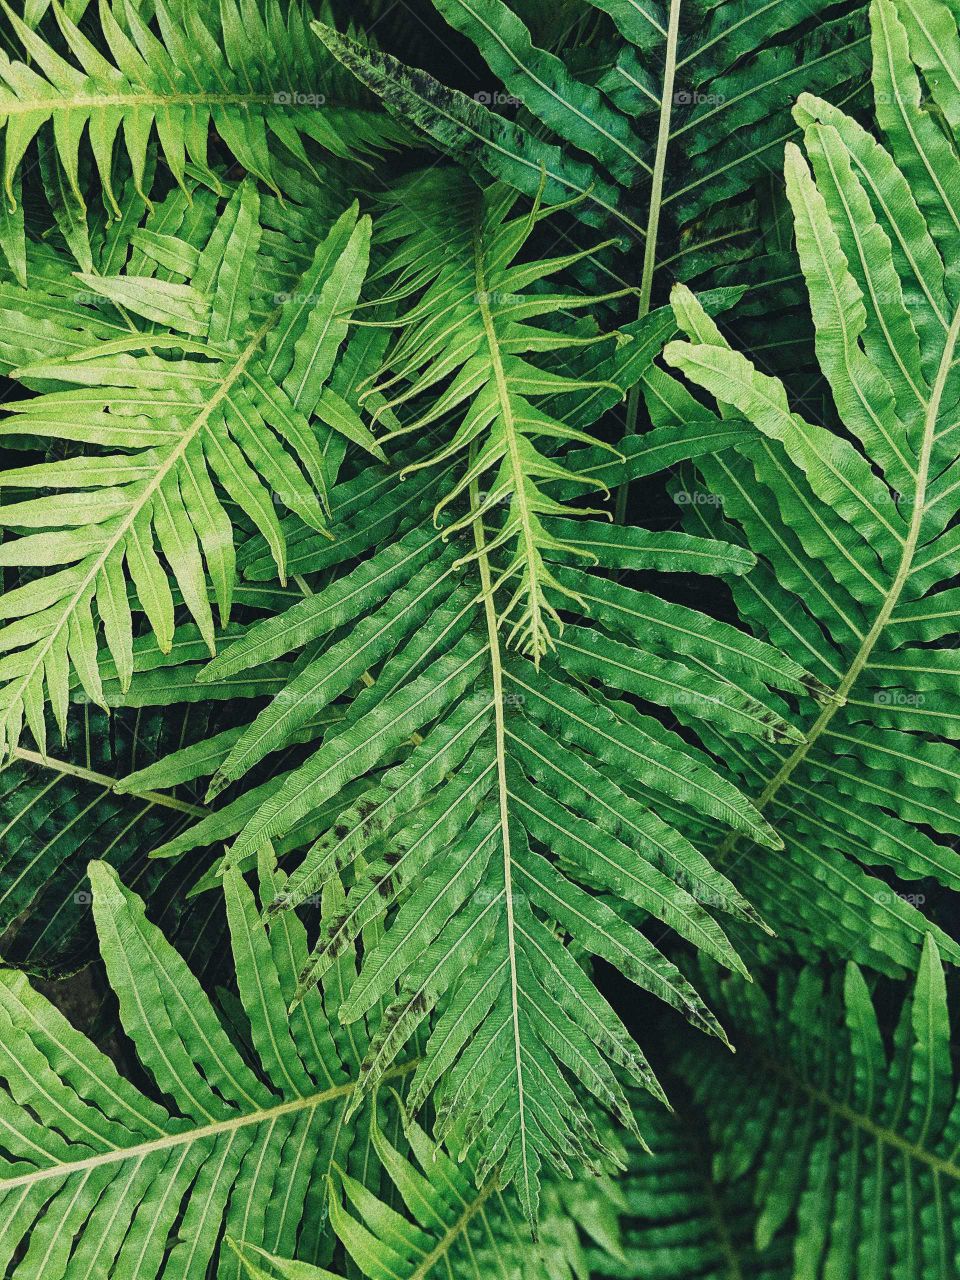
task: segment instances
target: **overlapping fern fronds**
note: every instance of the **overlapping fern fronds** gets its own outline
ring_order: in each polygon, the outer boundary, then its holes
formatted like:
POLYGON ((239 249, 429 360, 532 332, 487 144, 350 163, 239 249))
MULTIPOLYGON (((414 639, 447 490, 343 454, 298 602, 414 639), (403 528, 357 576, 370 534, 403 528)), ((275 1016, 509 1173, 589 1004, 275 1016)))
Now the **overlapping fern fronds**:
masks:
POLYGON ((866 8, 855 1, 413 0, 413 9, 265 0, 0 1, 0 375, 0 572, 0 1273, 8 1280, 336 1280, 488 1280, 881 1280, 955 1276, 958 1115, 943 961, 960 963, 947 894, 960 888, 956 587, 960 310, 960 33, 948 0, 872 0, 875 126, 866 109, 866 8), (813 333, 822 385, 782 358, 813 333), (90 959, 89 969, 39 993, 26 976, 57 977, 90 959), (425 135, 445 156, 392 148, 425 135))
MULTIPOLYGON (((296 741, 339 703, 339 714, 300 766, 260 787, 160 851, 168 855, 239 832, 225 864, 247 868, 267 841, 309 848, 274 910, 294 908, 344 878, 344 906, 321 912, 320 935, 299 982, 302 998, 375 921, 387 924, 382 941, 368 950, 341 1016, 348 1025, 383 1000, 388 1004, 362 1068, 366 1088, 377 1084, 419 1026, 434 1015, 409 1102, 415 1111, 438 1089, 438 1136, 474 1153, 479 1173, 516 1185, 526 1216, 537 1219, 541 1164, 606 1168, 609 1144, 583 1105, 582 1093, 593 1094, 623 1125, 634 1126, 618 1071, 659 1092, 645 1059, 565 944, 565 938, 612 963, 707 1032, 723 1033, 673 964, 623 916, 624 904, 635 903, 725 964, 742 969, 712 911, 755 922, 752 910, 669 821, 674 805, 688 806, 765 843, 773 838, 706 754, 627 702, 627 692, 668 708, 685 703, 749 740, 797 737, 761 694, 740 687, 746 668, 778 689, 809 689, 805 673, 768 646, 706 616, 575 566, 593 561, 603 568, 747 572, 752 558, 682 534, 651 534, 581 518, 549 490, 577 479, 577 490, 602 484, 591 464, 612 468, 615 478, 697 450, 697 439, 669 431, 625 462, 607 450, 580 448, 582 428, 623 392, 615 375, 636 377, 660 344, 649 340, 670 317, 657 314, 600 362, 607 376, 572 380, 557 369, 570 337, 525 321, 558 309, 574 313, 580 299, 534 287, 555 264, 511 265, 533 224, 498 188, 479 200, 455 178, 439 175, 449 195, 437 208, 465 207, 462 237, 449 236, 439 271, 430 223, 387 267, 395 289, 414 298, 385 366, 400 387, 382 410, 399 414, 446 372, 447 442, 426 451, 432 483, 403 515, 408 531, 277 618, 258 623, 203 671, 197 681, 224 680, 304 648, 296 676, 243 733, 170 761, 171 777, 213 775, 213 794, 296 741), (530 583, 544 597, 539 645, 516 632, 515 607, 527 621, 538 615, 530 583), (578 394, 565 420, 539 409, 536 396, 578 394), (560 612, 592 614, 595 626, 561 625, 560 612)), ((358 533, 378 524, 376 504, 357 517, 358 533)), ((314 569, 338 564, 336 548, 321 549, 314 569)), ((432 415, 414 417, 414 436, 422 437, 432 415)), ((142 781, 162 786, 163 764, 142 781)), ((342 555, 359 549, 348 531, 342 555)))
POLYGON ((92 706, 74 709, 69 718, 67 740, 55 754, 44 756, 24 746, 0 770, 0 825, 3 831, 2 886, 0 890, 0 929, 4 962, 48 978, 76 970, 96 956, 95 939, 91 936, 87 863, 96 856, 123 873, 127 885, 167 913, 161 920, 169 937, 182 937, 181 926, 199 953, 219 932, 219 913, 210 899, 198 904, 201 913, 184 912, 184 894, 196 877, 196 870, 183 864, 147 862, 147 852, 202 817, 201 797, 184 793, 162 794, 143 788, 135 795, 117 795, 115 785, 145 763, 181 747, 185 740, 207 736, 218 721, 215 704, 168 713, 123 711, 111 718, 92 706))
POLYGON ((756 216, 736 204, 769 168, 779 166, 785 139, 797 132, 789 111, 800 91, 821 92, 845 103, 861 94, 869 64, 863 6, 789 0, 760 5, 736 2, 640 4, 590 0, 597 54, 587 75, 550 44, 565 29, 560 23, 542 25, 543 45, 534 42, 519 5, 497 0, 433 0, 440 17, 475 44, 494 78, 470 97, 324 26, 315 28, 326 45, 405 122, 416 125, 475 174, 490 175, 533 197, 546 174, 545 198, 554 204, 579 196, 577 216, 616 235, 642 259, 641 292, 648 302, 655 268, 661 260, 689 257, 696 272, 742 254, 756 235, 756 216), (517 115, 487 105, 496 96, 524 109, 517 115))
POLYGON ((422 1280, 452 1274, 474 1280, 493 1274, 537 1280, 567 1280, 585 1273, 587 1265, 585 1242, 570 1226, 568 1214, 582 1212, 588 1238, 617 1252, 615 1194, 611 1180, 584 1180, 565 1187, 548 1184, 539 1241, 531 1241, 510 1197, 503 1194, 494 1178, 478 1185, 473 1168, 453 1162, 404 1111, 402 1100, 395 1096, 411 1158, 406 1158, 389 1142, 375 1122, 371 1127, 374 1147, 401 1200, 399 1211, 371 1195, 360 1181, 341 1171, 334 1174, 330 1206, 331 1224, 353 1262, 369 1280, 381 1280, 386 1259, 397 1280, 422 1280))
MULTIPOLYGON (((720 1135, 689 1095, 677 1097, 685 1087, 678 1079, 671 1090, 678 1107, 673 1116, 646 1099, 637 1100, 654 1151, 630 1150, 627 1173, 618 1181, 619 1219, 616 1250, 594 1248, 588 1255, 588 1274, 592 1280, 776 1280, 793 1280, 790 1234, 785 1231, 759 1248, 756 1235, 758 1208, 753 1199, 756 1186, 755 1169, 732 1166, 724 1158, 727 1148, 711 1146, 720 1135)), ((716 1087, 720 1072, 712 1077, 716 1087)), ((711 1114, 715 1120, 721 1107, 711 1114)))

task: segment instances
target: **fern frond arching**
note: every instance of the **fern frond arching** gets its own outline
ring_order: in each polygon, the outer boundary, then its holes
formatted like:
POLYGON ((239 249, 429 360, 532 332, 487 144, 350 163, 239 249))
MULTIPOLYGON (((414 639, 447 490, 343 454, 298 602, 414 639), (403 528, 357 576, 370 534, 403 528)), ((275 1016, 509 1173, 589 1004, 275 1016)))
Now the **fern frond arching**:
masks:
POLYGON ((125 154, 136 191, 149 200, 148 162, 158 152, 175 180, 187 189, 188 173, 220 192, 222 180, 210 163, 208 134, 212 128, 227 151, 244 170, 277 192, 283 179, 276 153, 308 163, 307 147, 317 143, 329 156, 358 158, 396 144, 403 132, 361 98, 352 82, 309 34, 306 11, 298 4, 285 7, 272 0, 256 4, 199 5, 167 0, 152 5, 153 21, 127 0, 99 4, 99 41, 93 40, 52 0, 56 37, 49 40, 5 4, 4 9, 14 48, 23 50, 23 59, 0 57, 0 127, 3 131, 3 185, 12 220, 0 242, 16 270, 24 236, 20 172, 25 154, 36 139, 48 167, 46 187, 60 212, 70 200, 83 212, 88 145, 104 204, 117 219, 123 210, 114 189, 116 152, 125 154))
POLYGON ((791 1253, 793 1266, 815 1280, 838 1272, 855 1280, 904 1270, 950 1278, 957 1275, 956 1226, 948 1207, 956 1198, 960 1169, 956 1158, 960 1114, 945 979, 936 944, 928 936, 915 979, 894 1008, 894 1035, 885 1038, 877 1018, 880 1000, 853 962, 825 990, 823 976, 811 968, 779 981, 775 999, 734 979, 718 984, 715 975, 704 984, 726 1009, 743 1056, 741 1070, 732 1072, 714 1055, 682 1055, 681 1070, 716 1151, 715 1171, 722 1184, 737 1186, 740 1204, 752 1202, 756 1222, 754 1238, 760 1259, 791 1253), (744 1078, 749 1078, 752 1103, 748 1118, 743 1111, 744 1078))
MULTIPOLYGON (((331 1164, 349 1159, 352 1130, 343 1123, 343 1111, 357 1087, 350 1043, 331 1031, 326 1006, 335 1013, 339 978, 288 1021, 286 1011, 299 953, 305 953, 306 936, 292 916, 266 934, 252 892, 240 878, 229 874, 224 882, 239 996, 228 1030, 187 966, 144 915, 143 906, 103 863, 90 864, 93 905, 106 970, 119 1002, 121 1022, 137 1053, 147 1085, 135 1085, 23 977, 7 969, 0 977, 4 1088, 0 1102, 6 1135, 1 1187, 5 1208, 2 1265, 15 1278, 54 1273, 69 1261, 71 1274, 151 1278, 170 1268, 179 1275, 202 1275, 214 1264, 220 1277, 242 1276, 239 1259, 222 1243, 221 1230, 283 1255, 298 1247, 304 1260, 326 1261, 319 1223, 331 1164)), ((269 900, 280 888, 269 860, 261 860, 261 893, 269 900)), ((357 1027, 353 1046, 363 1046, 363 1032, 357 1027)))
MULTIPOLYGON (((959 833, 955 652, 943 643, 957 631, 952 577, 955 557, 958 459, 955 423, 960 329, 960 301, 955 272, 958 152, 922 100, 917 71, 910 59, 913 6, 876 0, 872 8, 875 89, 887 147, 830 105, 804 95, 796 107, 813 173, 797 148, 788 153, 786 177, 817 336, 817 352, 845 433, 809 423, 791 408, 785 388, 731 348, 687 292, 677 291, 675 310, 692 342, 669 345, 666 360, 719 400, 723 411, 754 422, 758 443, 743 451, 751 466, 750 483, 723 459, 698 464, 733 520, 768 564, 746 593, 734 588, 744 613, 832 690, 832 697, 809 715, 803 744, 787 751, 764 746, 750 756, 717 744, 787 841, 775 876, 732 842, 719 841, 726 866, 773 922, 811 950, 823 946, 871 966, 900 973, 914 965, 929 926, 907 892, 895 893, 862 867, 890 867, 907 882, 929 877, 952 888, 960 887, 960 861, 951 843, 959 833)), ((703 408, 675 383, 658 402, 662 419, 703 408)), ((944 955, 957 958, 957 945, 940 930, 936 939, 944 955)), ((949 90, 933 77, 935 104, 949 90)), ((731 526, 713 522, 725 537, 731 526)))
POLYGON ((128 575, 161 649, 169 649, 174 639, 174 600, 159 550, 211 653, 216 635, 207 582, 209 575, 222 623, 230 615, 235 569, 232 525, 218 488, 262 531, 284 576, 284 544, 275 499, 315 528, 324 528, 327 457, 310 419, 319 418, 326 433, 345 436, 376 454, 379 449, 355 412, 327 382, 347 328, 345 316, 358 297, 369 255, 370 224, 353 206, 318 241, 295 292, 265 293, 257 274, 261 226, 257 189, 247 180, 232 195, 214 228, 218 202, 211 195, 206 202, 206 236, 200 247, 170 235, 134 239, 138 254, 152 262, 150 274, 85 275, 90 297, 103 298, 108 311, 129 317, 128 336, 86 347, 82 332, 69 353, 53 337, 53 354, 14 372, 37 395, 8 403, 3 432, 119 450, 6 470, 2 482, 7 490, 54 490, 53 495, 11 503, 3 508, 4 526, 22 532, 2 545, 0 564, 19 568, 64 566, 8 591, 4 599, 0 703, 5 748, 16 745, 24 717, 42 751, 46 697, 63 726, 71 668, 90 699, 104 705, 93 604, 123 688, 133 672, 133 631, 127 591, 128 575), (170 272, 156 270, 174 257, 178 265, 170 272))

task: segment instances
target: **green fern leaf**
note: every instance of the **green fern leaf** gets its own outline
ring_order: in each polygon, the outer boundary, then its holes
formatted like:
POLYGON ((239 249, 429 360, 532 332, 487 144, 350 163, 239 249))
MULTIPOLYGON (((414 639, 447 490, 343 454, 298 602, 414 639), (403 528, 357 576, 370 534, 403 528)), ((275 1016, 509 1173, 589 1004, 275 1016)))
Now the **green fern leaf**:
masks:
POLYGON ((879 1000, 855 964, 825 991, 822 976, 809 969, 780 983, 777 1001, 734 980, 728 985, 728 1007, 739 1025, 738 1042, 751 1083, 752 1103, 748 1119, 743 1110, 743 1076, 715 1057, 684 1055, 681 1070, 691 1089, 696 1116, 704 1119, 717 1152, 714 1169, 724 1195, 753 1206, 755 1246, 761 1259, 793 1255, 785 1274, 818 1277, 839 1273, 856 1280, 903 1271, 949 1277, 956 1275, 956 1233, 948 1210, 960 1172, 956 1161, 957 1091, 950 1051, 951 1030, 944 975, 936 944, 927 937, 915 981, 902 1001, 892 1043, 886 1043, 878 1020, 879 1000))
MULTIPOLYGON (((15 747, 24 717, 41 751, 45 746, 44 699, 48 695, 62 728, 69 673, 75 671, 88 698, 106 705, 98 663, 94 603, 123 691, 133 675, 133 630, 127 576, 163 652, 174 644, 174 600, 159 550, 210 652, 214 651, 215 627, 207 582, 211 581, 221 623, 230 616, 235 574, 232 522, 217 488, 263 533, 283 577, 285 544, 274 498, 314 528, 325 530, 326 459, 310 419, 317 413, 337 353, 347 333, 344 315, 357 300, 369 257, 370 222, 349 209, 318 243, 300 291, 264 300, 256 281, 256 252, 261 236, 257 190, 247 182, 236 191, 200 252, 180 240, 168 247, 194 268, 189 282, 122 274, 87 279, 119 314, 140 316, 129 337, 42 360, 16 371, 15 377, 42 393, 8 404, 7 428, 42 439, 71 439, 123 451, 28 465, 2 473, 6 490, 54 490, 53 494, 6 505, 2 522, 23 535, 4 542, 0 563, 19 569, 64 567, 24 582, 4 597, 2 720, 5 748, 15 747)), ((378 455, 379 448, 359 422, 350 437, 378 455)))
MULTIPOLYGON (((105 203, 118 219, 122 211, 113 187, 115 152, 125 152, 137 193, 148 204, 147 162, 156 148, 177 183, 185 186, 188 169, 219 193, 221 180, 209 165, 208 137, 211 127, 242 168, 279 193, 282 170, 274 158, 277 147, 294 161, 308 161, 306 146, 315 143, 333 156, 354 157, 395 144, 403 133, 363 102, 309 36, 304 9, 297 5, 285 9, 273 0, 257 5, 195 6, 171 0, 153 5, 154 27, 135 5, 119 2, 99 6, 100 42, 90 39, 58 2, 53 0, 60 52, 5 4, 4 9, 14 47, 22 47, 26 62, 4 55, 0 62, 0 127, 4 127, 3 184, 10 212, 20 203, 19 174, 25 154, 36 138, 43 150, 51 124, 59 191, 52 180, 45 182, 61 218, 83 218, 85 206, 80 147, 86 134, 105 203)), ((12 265, 23 277, 23 223, 0 241, 12 265)))
MULTIPOLYGON (((343 1126, 343 1112, 356 1088, 356 1067, 332 1033, 318 992, 288 1022, 285 1006, 307 938, 292 916, 266 935, 252 893, 239 877, 227 876, 225 886, 241 1010, 229 1034, 197 980, 108 866, 90 863, 94 911, 106 972, 118 999, 122 1025, 137 1051, 145 1085, 134 1084, 20 975, 6 970, 0 983, 6 1164, 1 1184, 6 1207, 2 1251, 3 1268, 20 1277, 63 1271, 68 1262, 72 1274, 152 1277, 171 1267, 180 1275, 241 1276, 241 1261, 221 1244, 222 1229, 275 1253, 290 1253, 298 1239, 306 1261, 310 1256, 310 1219, 321 1212, 329 1168, 348 1157, 351 1131, 343 1126), (286 1187, 281 1202, 271 1198, 278 1182, 286 1187)), ((283 885, 268 862, 261 863, 261 891, 269 900, 283 885)))
POLYGON ((653 1153, 630 1147, 627 1173, 616 1183, 620 1202, 617 1230, 622 1257, 611 1256, 610 1250, 592 1249, 587 1258, 591 1280, 731 1280, 734 1276, 755 1280, 794 1280, 790 1241, 785 1232, 760 1247, 755 1237, 758 1212, 753 1200, 754 1182, 749 1173, 726 1159, 731 1143, 736 1144, 755 1115, 752 1107, 740 1109, 737 1129, 722 1133, 720 1125, 708 1129, 702 1110, 688 1101, 673 1115, 668 1114, 641 1096, 636 1103, 653 1143, 653 1153))
MULTIPOLYGON (((536 1244, 518 1228, 516 1208, 492 1179, 477 1186, 471 1166, 459 1166, 406 1114, 401 1100, 394 1095, 412 1157, 403 1156, 387 1139, 378 1124, 373 1126, 373 1143, 380 1160, 398 1192, 407 1216, 374 1197, 358 1180, 339 1170, 334 1176, 330 1205, 331 1223, 349 1255, 364 1276, 378 1280, 389 1266, 396 1280, 422 1280, 448 1274, 528 1276, 537 1280, 583 1274, 587 1256, 576 1236, 564 1230, 567 1205, 556 1188, 547 1187, 550 1203, 536 1244)), ((610 1207, 608 1187, 600 1183, 578 1183, 568 1197, 573 1204, 589 1205, 598 1218, 610 1207)), ((283 1266, 276 1258, 270 1260, 284 1275, 283 1266)))
MULTIPOLYGON (((928 648, 956 631, 948 583, 955 536, 957 454, 954 428, 960 319, 952 262, 943 174, 958 169, 955 153, 920 172, 921 139, 936 133, 907 55, 908 32, 891 0, 877 0, 872 11, 878 101, 897 93, 897 112, 881 107, 889 151, 838 110, 805 95, 797 107, 814 173, 794 147, 787 156, 787 183, 817 336, 817 352, 846 434, 807 422, 791 409, 785 388, 732 349, 685 291, 676 294, 677 319, 693 341, 668 346, 666 360, 718 398, 724 411, 752 419, 762 442, 746 450, 756 482, 749 486, 723 461, 699 464, 723 499, 724 515, 739 523, 770 566, 747 594, 734 587, 745 613, 816 675, 832 695, 807 721, 804 742, 790 750, 763 747, 750 758, 727 755, 786 841, 785 858, 771 877, 733 841, 721 842, 720 858, 775 925, 799 935, 804 949, 828 948, 884 970, 901 973, 915 963, 929 926, 907 894, 895 895, 861 867, 887 866, 908 881, 928 876, 955 889, 960 867, 950 843, 960 831, 953 698, 955 667, 950 650, 928 648), (817 556, 816 572, 800 548, 817 556)), ((676 389, 660 412, 683 415, 692 398, 676 389)), ((936 939, 945 956, 958 956, 956 944, 938 930, 936 939)))

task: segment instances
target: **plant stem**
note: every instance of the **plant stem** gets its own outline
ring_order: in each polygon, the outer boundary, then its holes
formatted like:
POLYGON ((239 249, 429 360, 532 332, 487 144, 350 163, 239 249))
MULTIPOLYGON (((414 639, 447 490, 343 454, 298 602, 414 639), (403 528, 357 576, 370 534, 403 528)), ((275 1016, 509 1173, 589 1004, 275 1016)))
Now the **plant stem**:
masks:
MULTIPOLYGON (((671 0, 666 41, 664 73, 659 115, 658 135, 651 184, 637 320, 642 319, 649 313, 656 259, 659 226, 663 200, 663 187, 670 137, 677 59, 679 24, 682 0, 671 0)), ((629 390, 626 411, 625 436, 636 434, 639 413, 640 389, 638 382, 629 390)), ((615 523, 622 523, 625 516, 629 492, 629 482, 624 482, 616 492, 615 523)))
MULTIPOLYGON (((897 572, 872 625, 853 658, 848 669, 829 702, 825 705, 802 743, 790 754, 764 788, 754 804, 761 813, 808 755, 819 738, 827 729, 836 713, 843 705, 871 656, 898 603, 911 572, 920 537, 933 447, 941 403, 960 337, 960 306, 953 317, 924 417, 923 433, 910 526, 903 547, 897 572)), ((732 834, 721 845, 716 858, 723 859, 733 848, 739 838, 732 834)))

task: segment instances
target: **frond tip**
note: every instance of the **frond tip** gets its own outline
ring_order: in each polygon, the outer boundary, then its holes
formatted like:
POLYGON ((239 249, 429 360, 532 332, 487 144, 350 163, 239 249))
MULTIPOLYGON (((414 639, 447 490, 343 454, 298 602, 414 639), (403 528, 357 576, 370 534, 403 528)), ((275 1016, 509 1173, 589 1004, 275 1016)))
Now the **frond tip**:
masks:
MULTIPOLYGON (((460 557, 458 565, 468 565, 484 554, 494 566, 490 586, 506 642, 538 661, 553 648, 562 625, 559 609, 580 599, 557 579, 547 562, 552 554, 584 555, 574 540, 562 544, 548 529, 551 516, 604 514, 596 509, 573 508, 553 497, 548 487, 566 483, 587 491, 605 487, 588 473, 572 472, 556 454, 564 445, 597 443, 558 414, 557 403, 606 390, 621 399, 625 388, 608 379, 577 376, 566 365, 566 352, 616 336, 578 332, 574 313, 595 301, 590 295, 547 291, 533 287, 592 253, 586 250, 551 259, 523 261, 521 256, 535 221, 529 214, 510 216, 516 197, 498 186, 480 195, 454 173, 429 175, 437 197, 411 218, 403 190, 381 225, 386 239, 400 242, 382 271, 416 298, 400 318, 403 334, 389 354, 380 382, 368 392, 382 397, 399 383, 404 388, 381 402, 381 411, 402 412, 439 385, 444 388, 399 431, 419 434, 432 425, 454 419, 459 423, 446 442, 406 469, 406 474, 466 458, 460 474, 437 501, 434 516, 438 526, 450 508, 464 502, 467 509, 442 523, 445 539, 472 532, 477 521, 486 525, 483 553, 471 549, 460 557), (549 316, 549 328, 530 323, 549 316)), ((615 457, 623 457, 611 446, 603 446, 615 457)))

